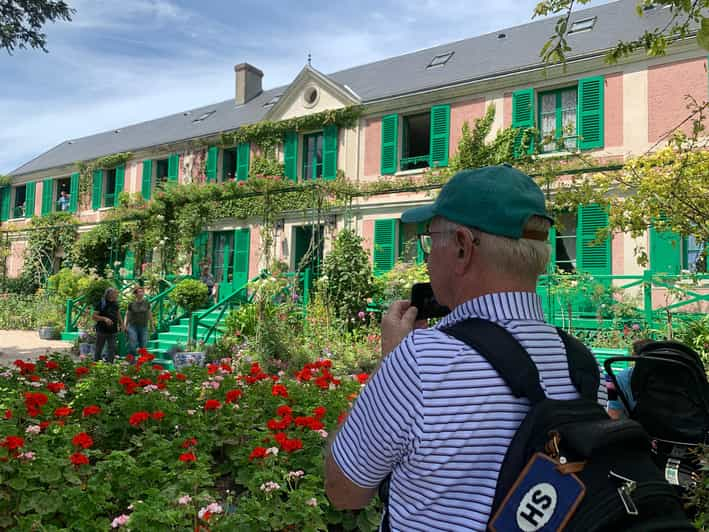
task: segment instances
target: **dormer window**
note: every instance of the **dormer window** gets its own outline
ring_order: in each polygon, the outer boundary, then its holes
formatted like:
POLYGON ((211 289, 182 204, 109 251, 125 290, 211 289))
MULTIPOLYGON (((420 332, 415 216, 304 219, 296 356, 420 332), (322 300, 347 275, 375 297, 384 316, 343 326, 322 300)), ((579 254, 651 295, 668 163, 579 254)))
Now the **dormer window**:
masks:
POLYGON ((453 50, 443 54, 437 55, 433 58, 426 68, 429 69, 446 66, 446 64, 451 58, 454 54, 453 50))
POLYGON ((569 35, 572 34, 584 32, 592 30, 594 26, 596 21, 596 17, 591 17, 593 18, 589 18, 576 21, 572 24, 568 32, 569 35))

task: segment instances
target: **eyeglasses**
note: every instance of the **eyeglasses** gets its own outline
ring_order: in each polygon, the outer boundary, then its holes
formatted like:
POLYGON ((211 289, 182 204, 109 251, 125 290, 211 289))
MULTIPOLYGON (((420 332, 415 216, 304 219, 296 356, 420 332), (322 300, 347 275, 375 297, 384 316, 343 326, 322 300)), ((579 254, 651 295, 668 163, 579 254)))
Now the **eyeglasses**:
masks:
MULTIPOLYGON (((448 230, 444 231, 428 231, 417 235, 420 248, 423 253, 427 255, 431 253, 432 247, 432 240, 431 235, 436 234, 449 234, 457 232, 456 230, 448 230)), ((468 228, 468 231, 470 234, 474 245, 480 245, 480 240, 476 237, 472 233, 468 228)))

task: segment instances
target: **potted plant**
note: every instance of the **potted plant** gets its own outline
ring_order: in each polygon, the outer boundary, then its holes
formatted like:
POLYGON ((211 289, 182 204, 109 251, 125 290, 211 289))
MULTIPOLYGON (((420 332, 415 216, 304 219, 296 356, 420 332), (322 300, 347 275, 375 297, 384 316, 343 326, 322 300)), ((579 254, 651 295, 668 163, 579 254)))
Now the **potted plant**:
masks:
POLYGON ((174 364, 175 369, 179 369, 186 366, 204 366, 206 355, 202 345, 205 345, 201 343, 197 345, 189 344, 185 347, 178 344, 173 347, 168 353, 174 364))
POLYGON ((61 321, 57 316, 52 315, 44 319, 41 326, 38 329, 38 334, 40 339, 47 340, 51 340, 58 339, 60 335, 61 321))
POLYGON ((79 353, 81 355, 88 356, 93 355, 95 348, 95 334, 91 333, 87 331, 79 331, 78 341, 79 353))

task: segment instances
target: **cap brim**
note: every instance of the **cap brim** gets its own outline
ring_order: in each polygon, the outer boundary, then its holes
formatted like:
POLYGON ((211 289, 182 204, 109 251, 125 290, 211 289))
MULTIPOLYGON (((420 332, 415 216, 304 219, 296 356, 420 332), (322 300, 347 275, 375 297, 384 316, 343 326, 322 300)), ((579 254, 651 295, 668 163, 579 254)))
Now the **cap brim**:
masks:
POLYGON ((433 218, 435 215, 433 211, 433 204, 429 204, 431 205, 427 205, 406 210, 402 213, 401 217, 402 223, 418 223, 427 221, 433 218))

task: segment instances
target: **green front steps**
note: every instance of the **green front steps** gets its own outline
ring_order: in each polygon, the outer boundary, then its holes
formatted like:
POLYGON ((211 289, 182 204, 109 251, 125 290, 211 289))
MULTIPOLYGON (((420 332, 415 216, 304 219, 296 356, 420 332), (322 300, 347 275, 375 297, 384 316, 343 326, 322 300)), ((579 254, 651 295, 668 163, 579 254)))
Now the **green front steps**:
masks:
MULTIPOLYGON (((148 342, 147 350, 160 359, 166 357, 166 353, 175 346, 178 345, 186 349, 188 344, 189 324, 189 318, 185 317, 175 324, 170 327, 167 331, 158 333, 157 338, 148 342)), ((200 324, 197 330, 197 337, 199 341, 207 335, 209 328, 215 324, 219 313, 216 312, 202 320, 204 325, 200 324)), ((215 330, 207 341, 206 344, 213 344, 217 339, 223 335, 223 326, 219 325, 215 330)))

